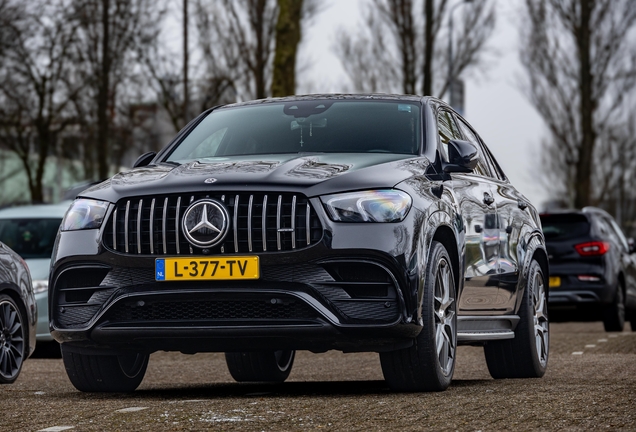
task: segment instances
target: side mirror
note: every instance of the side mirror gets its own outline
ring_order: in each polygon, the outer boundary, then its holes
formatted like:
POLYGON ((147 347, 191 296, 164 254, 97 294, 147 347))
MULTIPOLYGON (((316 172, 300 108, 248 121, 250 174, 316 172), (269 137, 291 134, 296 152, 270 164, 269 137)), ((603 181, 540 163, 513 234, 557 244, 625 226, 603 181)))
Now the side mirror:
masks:
POLYGON ((147 152, 138 157, 136 161, 134 162, 133 167, 134 168, 146 166, 153 160, 156 155, 156 152, 147 152))
POLYGON ((627 239, 628 245, 628 253, 630 254, 634 254, 636 251, 636 241, 635 239, 630 237, 630 238, 627 239))
POLYGON ((461 140, 450 140, 448 144, 449 162, 443 164, 443 170, 447 173, 457 172, 462 173, 471 173, 476 166, 479 160, 479 154, 478 150, 474 144, 470 142, 461 140))

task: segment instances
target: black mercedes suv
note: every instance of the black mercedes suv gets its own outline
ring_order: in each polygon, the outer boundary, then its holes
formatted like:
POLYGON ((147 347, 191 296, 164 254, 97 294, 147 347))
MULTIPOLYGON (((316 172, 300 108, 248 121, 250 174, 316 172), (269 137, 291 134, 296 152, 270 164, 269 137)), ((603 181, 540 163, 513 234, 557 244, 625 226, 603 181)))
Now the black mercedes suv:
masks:
POLYGON ((132 391, 140 384, 152 351, 225 352, 228 368, 236 381, 284 381, 291 371, 296 350, 323 352, 329 350, 379 352, 384 376, 392 390, 445 390, 452 380, 458 344, 483 344, 489 369, 494 378, 542 376, 547 368, 549 344, 547 305, 548 260, 538 214, 526 198, 514 188, 474 129, 443 102, 429 97, 379 95, 325 95, 253 101, 209 109, 183 129, 162 152, 140 156, 135 167, 81 193, 69 209, 57 238, 49 287, 50 329, 61 345, 64 364, 72 384, 82 391, 132 391))
POLYGON ((627 240, 612 216, 603 210, 595 207, 586 207, 579 211, 568 210, 541 214, 541 220, 548 250, 550 265, 550 274, 549 285, 550 291, 549 306, 553 310, 576 308, 593 318, 600 314, 606 331, 622 331, 626 318, 630 320, 632 329, 636 331, 636 258, 633 239, 627 240))

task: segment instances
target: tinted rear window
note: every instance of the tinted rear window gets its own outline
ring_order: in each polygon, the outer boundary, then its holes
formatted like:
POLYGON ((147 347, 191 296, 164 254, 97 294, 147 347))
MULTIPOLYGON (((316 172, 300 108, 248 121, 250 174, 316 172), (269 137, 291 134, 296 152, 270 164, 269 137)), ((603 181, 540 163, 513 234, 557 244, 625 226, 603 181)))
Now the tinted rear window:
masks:
POLYGON ((585 216, 578 214, 559 214, 557 215, 541 215, 541 219, 544 235, 547 240, 561 240, 588 235, 590 230, 590 224, 585 216))
POLYGON ((38 258, 50 258, 57 233, 62 220, 57 218, 47 219, 36 219, 26 218, 24 219, 0 219, 0 240, 25 259, 38 258))
POLYGON ((167 160, 181 162, 221 157, 279 153, 332 152, 418 154, 420 147, 420 108, 418 104, 409 102, 373 101, 304 101, 281 103, 272 103, 220 109, 211 113, 199 123, 171 154, 167 160))

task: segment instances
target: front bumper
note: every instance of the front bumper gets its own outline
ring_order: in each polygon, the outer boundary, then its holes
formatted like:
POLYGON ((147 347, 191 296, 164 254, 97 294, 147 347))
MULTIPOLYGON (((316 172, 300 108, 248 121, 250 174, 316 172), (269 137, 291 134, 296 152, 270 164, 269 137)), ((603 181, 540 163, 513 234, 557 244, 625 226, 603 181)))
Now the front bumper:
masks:
POLYGON ((417 269, 409 271, 406 264, 413 257, 393 233, 395 226, 370 224, 352 230, 336 227, 319 242, 305 249, 289 252, 259 254, 262 276, 258 281, 155 282, 155 257, 127 255, 103 248, 97 230, 60 233, 50 285, 50 330, 56 340, 79 349, 92 350, 153 352, 159 350, 190 352, 213 352, 276 349, 293 349, 320 352, 332 349, 344 351, 388 351, 410 346, 421 329, 414 318, 417 269), (345 238, 355 245, 381 244, 383 249, 351 248, 345 238))

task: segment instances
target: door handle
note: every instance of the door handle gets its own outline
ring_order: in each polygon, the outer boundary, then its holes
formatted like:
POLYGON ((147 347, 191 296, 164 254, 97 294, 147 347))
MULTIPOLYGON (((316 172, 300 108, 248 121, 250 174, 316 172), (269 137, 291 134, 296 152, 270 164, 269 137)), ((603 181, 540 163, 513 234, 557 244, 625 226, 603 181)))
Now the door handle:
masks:
POLYGON ((494 203, 494 199, 488 192, 484 192, 483 202, 487 205, 492 205, 490 204, 494 203))
POLYGON ((524 210, 528 207, 528 203, 525 201, 521 199, 518 199, 518 208, 522 209, 520 210, 524 210))

